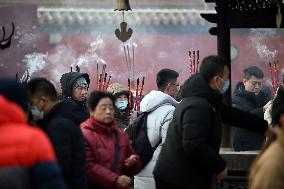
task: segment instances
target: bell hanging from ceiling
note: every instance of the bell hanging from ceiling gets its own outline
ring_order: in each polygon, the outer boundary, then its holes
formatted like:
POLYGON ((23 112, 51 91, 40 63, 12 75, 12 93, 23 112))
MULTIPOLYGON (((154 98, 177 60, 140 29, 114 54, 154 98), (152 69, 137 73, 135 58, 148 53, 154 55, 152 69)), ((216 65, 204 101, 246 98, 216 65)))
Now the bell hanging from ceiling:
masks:
POLYGON ((116 7, 115 11, 119 10, 117 11, 125 11, 132 10, 130 6, 129 0, 117 0, 117 9, 116 7))

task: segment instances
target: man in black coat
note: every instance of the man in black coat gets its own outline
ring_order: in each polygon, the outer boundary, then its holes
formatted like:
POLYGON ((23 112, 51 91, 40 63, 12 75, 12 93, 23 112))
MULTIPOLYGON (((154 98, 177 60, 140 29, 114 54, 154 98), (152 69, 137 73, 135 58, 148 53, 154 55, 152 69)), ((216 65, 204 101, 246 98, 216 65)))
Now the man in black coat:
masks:
MULTIPOLYGON (((261 69, 255 66, 250 66, 244 70, 244 77, 243 81, 238 83, 232 96, 232 106, 237 108, 243 111, 251 113, 263 119, 265 108, 269 105, 265 105, 271 100, 271 93, 268 87, 263 86, 263 79, 264 75, 261 69)), ((265 137, 263 135, 251 132, 241 128, 234 128, 233 133, 233 144, 234 150, 239 151, 259 150, 265 141, 265 137)))
POLYGON ((219 155, 220 144, 222 136, 222 122, 232 125, 237 125, 252 130, 261 134, 265 133, 267 129, 267 122, 258 118, 251 114, 248 114, 237 109, 222 104, 222 94, 229 88, 229 69, 224 59, 218 56, 210 56, 204 59, 200 68, 200 73, 193 76, 184 83, 182 95, 184 99, 176 108, 172 122, 168 129, 166 140, 163 146, 153 173, 154 175, 157 189, 166 189, 170 188, 181 189, 209 189, 213 180, 222 179, 227 175, 226 161, 219 155))
POLYGON ((31 109, 33 116, 37 121, 37 125, 45 131, 53 145, 59 164, 62 170, 65 181, 70 189, 86 189, 87 187, 86 175, 85 160, 84 139, 81 131, 79 125, 82 121, 80 116, 78 116, 78 108, 76 104, 71 103, 64 101, 57 103, 57 93, 53 84, 44 78, 34 78, 26 86, 30 96, 32 108, 31 109))

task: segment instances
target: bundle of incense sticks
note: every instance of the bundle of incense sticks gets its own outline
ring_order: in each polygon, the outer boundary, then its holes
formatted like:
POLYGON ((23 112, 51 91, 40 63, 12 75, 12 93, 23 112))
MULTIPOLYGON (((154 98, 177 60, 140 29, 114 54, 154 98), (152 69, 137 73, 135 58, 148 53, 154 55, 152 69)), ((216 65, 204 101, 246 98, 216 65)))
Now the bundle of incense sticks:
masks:
POLYGON ((269 68, 272 84, 273 92, 275 93, 278 86, 282 84, 281 82, 280 84, 280 73, 279 62, 277 61, 272 62, 274 63, 269 62, 269 68))
POLYGON ((199 72, 199 50, 195 51, 189 51, 189 52, 188 56, 189 54, 188 60, 189 58, 189 72, 190 76, 193 74, 195 74, 199 72))
POLYGON ((27 84, 30 78, 29 71, 27 71, 29 70, 25 71, 22 77, 20 79, 18 73, 16 73, 16 80, 18 83, 27 84))
POLYGON ((98 90, 101 90, 102 78, 102 74, 100 74, 99 77, 98 86, 98 90))
POLYGON ((144 85, 145 81, 145 77, 143 77, 142 82, 140 93, 138 97, 137 108, 139 112, 140 110, 140 103, 142 98, 144 85))
POLYGON ((76 66, 76 71, 79 72, 80 72, 80 68, 77 64, 76 66))
POLYGON ((136 89, 135 100, 134 107, 134 111, 135 111, 139 110, 137 108, 138 97, 139 85, 139 78, 137 78, 137 84, 136 89))
POLYGON ((131 52, 130 47, 132 47, 128 45, 124 45, 124 49, 125 61, 127 66, 128 74, 128 78, 130 78, 133 82, 133 88, 135 84, 134 82, 135 66, 135 49, 133 45, 132 48, 132 56, 130 52, 131 52))
POLYGON ((128 106, 130 110, 129 112, 129 116, 132 112, 132 98, 131 87, 130 78, 128 78, 128 97, 129 95, 128 102, 128 106))

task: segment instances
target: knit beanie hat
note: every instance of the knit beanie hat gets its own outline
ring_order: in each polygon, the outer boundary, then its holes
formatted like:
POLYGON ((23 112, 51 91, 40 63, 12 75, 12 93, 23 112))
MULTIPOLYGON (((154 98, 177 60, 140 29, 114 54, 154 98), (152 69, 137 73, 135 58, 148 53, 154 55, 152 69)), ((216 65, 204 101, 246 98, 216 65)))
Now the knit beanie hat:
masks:
POLYGON ((72 89, 73 87, 73 90, 81 86, 88 86, 88 84, 86 80, 82 75, 81 77, 80 77, 75 80, 72 89))
POLYGON ((26 113, 28 109, 28 96, 26 91, 23 86, 14 79, 2 78, 0 80, 0 97, 1 95, 3 96, 7 99, 15 103, 21 107, 26 113))
POLYGON ((113 94, 113 95, 117 97, 118 96, 124 94, 128 96, 128 89, 124 86, 118 83, 114 83, 110 85, 109 85, 107 89, 107 92, 109 92, 113 94))

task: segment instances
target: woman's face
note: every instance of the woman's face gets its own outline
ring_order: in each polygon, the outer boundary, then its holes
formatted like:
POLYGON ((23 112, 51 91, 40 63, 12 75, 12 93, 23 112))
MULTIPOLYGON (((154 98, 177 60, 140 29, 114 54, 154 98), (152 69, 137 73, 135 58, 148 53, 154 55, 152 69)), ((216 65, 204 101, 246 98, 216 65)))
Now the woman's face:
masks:
POLYGON ((95 120, 99 122, 107 125, 111 124, 114 120, 114 113, 115 111, 114 106, 112 101, 109 97, 105 97, 100 100, 95 109, 96 110, 91 110, 90 113, 91 117, 95 119, 95 120))

